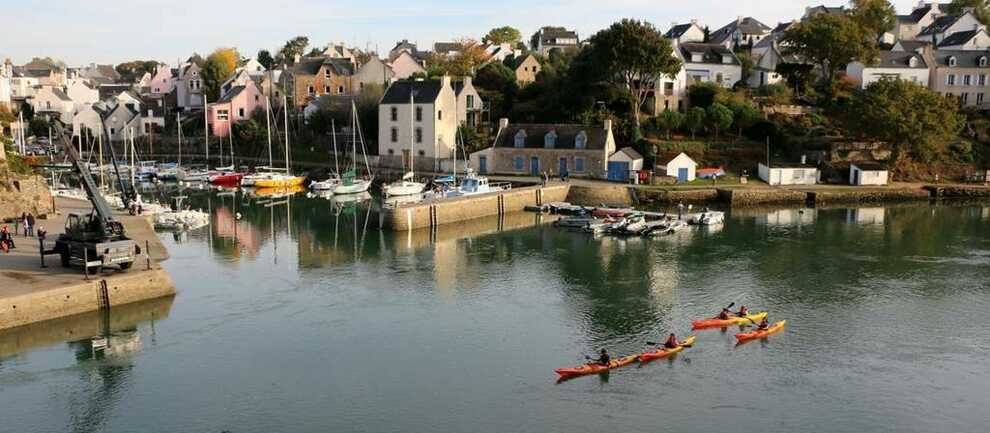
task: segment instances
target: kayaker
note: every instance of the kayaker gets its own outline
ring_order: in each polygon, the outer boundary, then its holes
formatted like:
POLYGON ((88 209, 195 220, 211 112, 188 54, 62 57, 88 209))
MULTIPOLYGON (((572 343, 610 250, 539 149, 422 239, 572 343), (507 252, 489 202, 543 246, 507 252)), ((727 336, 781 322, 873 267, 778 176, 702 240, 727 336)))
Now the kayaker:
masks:
POLYGON ((748 307, 745 306, 741 306, 737 314, 740 317, 745 317, 749 314, 749 310, 748 307))
POLYGON ((723 320, 727 320, 728 319, 732 316, 732 312, 727 308, 723 308, 722 310, 717 317, 717 319, 723 320))
POLYGON ((674 333, 670 333, 667 339, 664 344, 664 347, 668 349, 673 349, 679 347, 679 343, 674 333))
POLYGON ((770 326, 768 320, 769 319, 765 316, 764 316, 758 326, 757 330, 760 331, 764 331, 768 330, 770 326))
POLYGON ((596 361, 596 363, 602 366, 609 366, 611 360, 605 348, 602 348, 600 352, 600 356, 596 361))

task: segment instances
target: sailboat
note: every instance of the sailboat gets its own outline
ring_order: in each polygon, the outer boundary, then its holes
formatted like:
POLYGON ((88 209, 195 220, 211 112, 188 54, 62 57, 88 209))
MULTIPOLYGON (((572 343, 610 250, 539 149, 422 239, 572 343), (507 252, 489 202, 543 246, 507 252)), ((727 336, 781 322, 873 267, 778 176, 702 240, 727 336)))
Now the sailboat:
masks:
POLYGON ((348 170, 341 174, 341 182, 333 187, 332 191, 335 195, 348 194, 359 194, 367 192, 373 181, 373 177, 370 170, 363 140, 363 135, 360 131, 360 125, 355 104, 352 100, 352 124, 351 128, 352 134, 352 151, 351 166, 348 170), (362 152, 366 170, 369 174, 369 178, 357 178, 357 144, 360 138, 362 152))
POLYGON ((255 180, 254 185, 259 188, 287 188, 298 187, 305 181, 305 177, 295 176, 291 175, 290 158, 290 149, 289 138, 287 101, 283 94, 283 103, 285 118, 285 173, 271 173, 268 177, 255 180))
MULTIPOLYGON (((233 156, 233 135, 232 124, 228 131, 228 135, 230 139, 230 166, 215 167, 218 174, 215 174, 209 177, 209 181, 211 184, 224 186, 239 186, 244 174, 235 171, 233 156)), ((223 164, 222 140, 221 136, 220 143, 220 164, 223 164)))
POLYGON ((183 136, 182 131, 182 124, 181 113, 176 113, 178 146, 178 157, 177 162, 173 164, 167 163, 159 165, 158 178, 164 181, 180 181, 184 180, 186 174, 182 166, 182 140, 183 136))
POLYGON ((335 187, 341 183, 339 175, 339 165, 336 140, 336 133, 335 124, 332 120, 332 132, 331 130, 335 166, 334 167, 334 171, 327 180, 321 181, 315 181, 310 184, 310 188, 316 191, 332 191, 335 187))
POLYGON ((209 126, 207 97, 204 93, 203 110, 204 132, 204 136, 206 167, 201 169, 192 170, 186 173, 185 180, 191 182, 208 182, 211 177, 216 174, 209 169, 210 154, 209 153, 209 126))
POLYGON ((274 166, 273 159, 272 145, 271 128, 271 124, 272 114, 270 109, 271 107, 271 99, 266 95, 266 113, 267 137, 269 160, 269 164, 264 167, 257 167, 261 170, 251 174, 246 174, 241 181, 241 186, 254 186, 258 180, 267 179, 271 178, 274 175, 272 167, 274 166))
POLYGON ((415 173, 414 156, 415 152, 414 145, 415 139, 414 116, 415 111, 414 96, 414 92, 410 89, 410 142, 409 165, 410 171, 404 174, 401 180, 389 184, 384 187, 384 191, 387 196, 403 196, 420 194, 425 190, 426 185, 420 182, 415 182, 415 173))

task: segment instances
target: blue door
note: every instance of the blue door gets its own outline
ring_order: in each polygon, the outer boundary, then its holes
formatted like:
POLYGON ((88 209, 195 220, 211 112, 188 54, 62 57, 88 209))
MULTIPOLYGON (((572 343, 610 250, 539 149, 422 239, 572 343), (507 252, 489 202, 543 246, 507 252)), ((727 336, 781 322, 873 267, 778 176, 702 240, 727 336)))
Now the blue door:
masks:
POLYGON ((482 155, 483 156, 479 156, 479 173, 482 174, 487 174, 487 157, 482 155))
POLYGON ((689 171, 688 168, 678 168, 678 182, 687 182, 688 180, 688 175, 689 171))
POLYGON ((531 156, 530 171, 531 175, 535 176, 539 176, 541 175, 540 170, 540 164, 539 157, 535 156, 533 156, 532 158, 531 156))
POLYGON ((618 161, 609 161, 608 166, 607 179, 611 181, 621 182, 625 182, 628 180, 629 164, 628 162, 618 161))
POLYGON ((558 173, 560 174, 564 174, 568 173, 568 168, 567 159, 565 158, 559 158, 559 169, 558 173))

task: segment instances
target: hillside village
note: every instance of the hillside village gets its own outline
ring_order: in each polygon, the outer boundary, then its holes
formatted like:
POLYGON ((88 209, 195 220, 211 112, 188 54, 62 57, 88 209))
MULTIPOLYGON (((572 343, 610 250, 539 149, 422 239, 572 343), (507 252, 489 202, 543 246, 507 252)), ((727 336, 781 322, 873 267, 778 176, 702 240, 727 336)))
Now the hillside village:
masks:
POLYGON ((546 26, 525 39, 514 27, 495 28, 479 39, 463 38, 424 45, 407 40, 397 41, 390 51, 378 53, 337 43, 322 45, 301 36, 286 42, 280 49, 249 54, 222 47, 204 57, 194 53, 178 64, 139 60, 113 65, 71 66, 43 55, 18 66, 8 59, 0 67, 0 120, 9 149, 31 154, 28 144, 46 140, 52 123, 61 122, 83 149, 104 138, 119 144, 133 139, 146 158, 174 154, 178 136, 185 140, 189 157, 218 154, 225 142, 240 158, 267 156, 266 128, 275 128, 278 143, 287 126, 299 162, 327 161, 331 133, 345 131, 354 106, 370 153, 378 166, 402 168, 413 155, 419 171, 444 172, 461 158, 483 173, 518 175, 558 174, 620 182, 689 183, 700 177, 750 175, 786 183, 856 183, 856 164, 899 180, 974 179, 990 161, 990 82, 990 37, 986 2, 919 3, 910 10, 896 11, 884 0, 859 0, 851 4, 807 7, 803 16, 775 24, 744 15, 728 23, 706 23, 701 16, 661 27, 634 20, 620 21, 594 35, 581 35, 565 27, 546 26), (653 53, 645 60, 607 54, 626 51, 653 53))

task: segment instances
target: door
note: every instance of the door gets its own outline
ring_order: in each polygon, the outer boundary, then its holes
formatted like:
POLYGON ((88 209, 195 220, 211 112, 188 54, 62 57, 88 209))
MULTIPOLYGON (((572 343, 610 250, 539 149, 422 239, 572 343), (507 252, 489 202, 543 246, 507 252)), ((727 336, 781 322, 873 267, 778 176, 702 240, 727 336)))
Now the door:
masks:
POLYGON ((539 157, 537 156, 533 156, 532 158, 531 156, 530 170, 530 174, 534 176, 540 176, 540 164, 539 157))
POLYGON ((609 161, 608 166, 607 179, 611 181, 626 182, 629 170, 629 162, 621 161, 609 161))
POLYGON ((678 182, 688 182, 688 176, 689 172, 688 168, 678 168, 678 182))
POLYGON ((852 184, 857 186, 860 185, 860 173, 862 173, 858 170, 854 170, 853 173, 853 180, 852 184))
POLYGON ((479 157, 479 173, 482 174, 487 174, 487 157, 483 155, 479 157))
POLYGON ((559 174, 564 174, 568 173, 567 160, 567 158, 562 157, 560 158, 559 159, 559 174))

